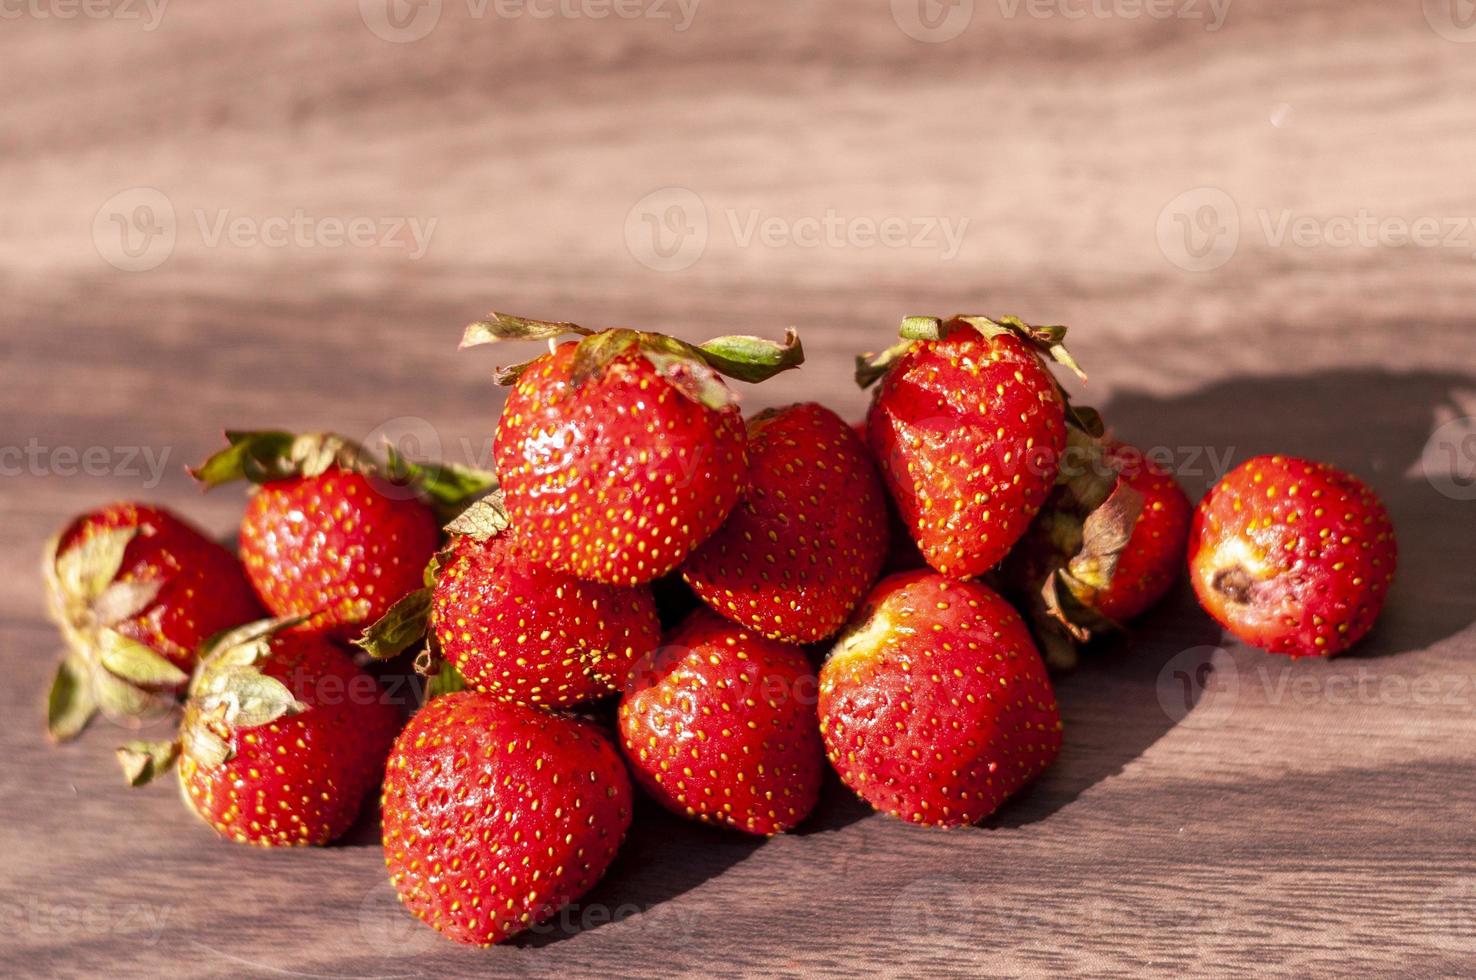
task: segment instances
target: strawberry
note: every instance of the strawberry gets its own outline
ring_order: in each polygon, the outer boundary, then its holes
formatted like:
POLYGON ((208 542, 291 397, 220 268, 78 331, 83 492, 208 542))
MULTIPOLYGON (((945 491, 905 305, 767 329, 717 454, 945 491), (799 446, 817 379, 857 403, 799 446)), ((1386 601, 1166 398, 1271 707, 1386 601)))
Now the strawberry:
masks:
POLYGON ((770 638, 795 643, 816 643, 838 632, 878 575, 888 550, 886 496, 866 447, 840 417, 816 403, 807 403, 761 413, 748 423, 749 466, 747 491, 720 528, 688 557, 682 574, 695 593, 717 613, 770 638))
POLYGON ((677 814, 759 835, 784 832, 803 820, 818 801, 824 765, 815 707, 815 674, 801 649, 750 633, 702 609, 672 635, 667 645, 649 655, 634 669, 619 708, 618 721, 624 752, 638 783, 661 804, 677 814))
POLYGON ((1066 399, 1039 355, 1044 353, 1080 372, 1062 344, 1065 327, 1031 327, 1014 317, 957 316, 945 322, 934 317, 908 317, 902 322, 902 342, 882 353, 858 358, 857 381, 864 387, 881 380, 867 419, 869 441, 901 517, 929 565, 952 578, 981 575, 1004 557, 1040 509, 1055 480, 1066 438, 1066 399))
MULTIPOLYGON (((884 493, 884 502, 887 513, 888 539, 888 552, 883 564, 881 574, 886 575, 902 571, 918 570, 928 567, 911 536, 910 530, 903 522, 889 493, 884 493)), ((866 420, 851 423, 851 428, 866 445, 869 436, 866 420)), ((866 452, 876 465, 868 443, 866 452)))
POLYGON ((515 534, 532 560, 584 579, 619 585, 642 585, 668 573, 722 523, 742 492, 746 471, 744 426, 733 395, 718 373, 756 382, 800 363, 804 355, 792 330, 782 345, 747 337, 723 337, 698 347, 656 334, 619 329, 595 333, 572 324, 526 320, 497 313, 467 328, 462 347, 513 339, 549 339, 551 352, 530 362, 499 371, 498 381, 512 386, 494 438, 494 458, 515 534), (582 339, 552 346, 553 337, 575 332, 582 339))
POLYGON ((1349 648, 1369 631, 1380 612, 1397 566, 1397 550, 1393 528, 1383 505, 1371 489, 1355 477, 1325 464, 1280 455, 1255 457, 1231 471, 1214 486, 1195 511, 1189 546, 1190 577, 1201 604, 1219 623, 1245 642, 1288 656, 1330 656, 1349 648))
POLYGON ((262 611, 235 556, 170 511, 139 503, 115 503, 77 517, 49 543, 43 565, 50 613, 65 637, 69 651, 60 664, 48 701, 48 730, 60 741, 76 736, 99 709, 114 718, 137 720, 155 707, 166 707, 190 676, 200 644, 212 635, 258 618, 262 611))
POLYGON ((1073 428, 1059 483, 1038 519, 1012 553, 1002 571, 1006 583, 1023 598, 1047 660, 1052 666, 1069 667, 1076 664, 1076 646, 1145 612, 1164 596, 1181 574, 1191 515, 1191 504, 1170 473, 1135 448, 1114 440, 1103 440, 1073 428))
POLYGON ((410 913, 454 941, 483 946, 497 943, 547 918, 592 887, 612 861, 631 820, 631 786, 616 749, 596 725, 472 692, 457 692, 431 699, 399 736, 388 762, 382 800, 384 853, 390 879, 410 913))
POLYGON ((119 750, 120 761, 134 786, 152 780, 176 760, 185 803, 221 835, 238 842, 266 847, 323 845, 342 835, 354 823, 366 794, 378 784, 385 758, 399 726, 400 715, 373 678, 363 672, 323 634, 288 628, 294 620, 256 623, 224 635, 202 654, 176 743, 134 742, 119 750))
POLYGON ((499 493, 486 500, 477 502, 447 528, 453 541, 427 568, 428 587, 409 594, 356 642, 378 658, 392 657, 430 631, 440 654, 473 689, 529 705, 562 708, 620 691, 632 662, 660 644, 660 626, 650 586, 625 587, 586 582, 532 562, 508 528, 499 493))
POLYGON ((297 436, 272 431, 228 433, 229 445, 192 472, 207 489, 241 478, 256 484, 241 525, 241 551, 248 575, 263 603, 276 617, 311 615, 310 626, 345 640, 388 611, 391 605, 421 584, 422 571, 440 542, 438 514, 423 496, 451 508, 491 485, 490 475, 446 467, 419 467, 392 456, 387 466, 369 456, 364 449, 340 437, 326 434, 297 436))
POLYGON ((1062 735, 1056 700, 1043 663, 1022 620, 1010 605, 981 583, 951 580, 931 571, 901 573, 881 581, 865 601, 863 616, 840 638, 820 671, 819 716, 827 754, 844 782, 874 808, 914 823, 950 827, 977 823, 1046 768, 1059 753, 1062 735))

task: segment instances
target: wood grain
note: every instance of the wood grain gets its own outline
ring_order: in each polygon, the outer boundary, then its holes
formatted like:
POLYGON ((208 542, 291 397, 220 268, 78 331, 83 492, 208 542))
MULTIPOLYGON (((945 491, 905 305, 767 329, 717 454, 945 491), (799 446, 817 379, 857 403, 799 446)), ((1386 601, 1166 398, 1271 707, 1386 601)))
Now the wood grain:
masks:
POLYGON ((434 31, 410 44, 377 38, 354 5, 198 2, 166 6, 157 24, 115 17, 7 17, 0 39, 0 328, 0 646, 10 682, 0 687, 0 877, 5 971, 34 976, 889 975, 1452 975, 1476 971, 1475 504, 1438 469, 1476 411, 1473 48, 1436 32, 1420 5, 1358 0, 1229 7, 1217 31, 1192 18, 1034 16, 1002 0, 975 3, 967 29, 940 44, 908 37, 906 5, 699 3, 685 31, 660 18, 500 16, 477 4, 444 2, 434 31), (238 495, 197 495, 181 472, 231 424, 413 433, 448 458, 484 455, 500 399, 487 378, 494 356, 453 351, 460 325, 489 306, 597 324, 633 323, 696 336, 800 326, 811 359, 804 370, 744 394, 752 408, 812 397, 858 415, 865 402, 848 380, 850 355, 886 343, 902 313, 982 309, 1070 323, 1091 396, 1125 438, 1168 450, 1192 494, 1226 461, 1273 449, 1322 457, 1363 475, 1388 501, 1401 538, 1402 568, 1386 619, 1358 653, 1326 663, 1287 663, 1225 641, 1182 589, 1128 638, 1058 683, 1068 737, 1061 763, 984 827, 952 834, 919 830, 872 814, 836 785, 802 834, 754 843, 646 810, 609 877, 550 929, 491 952, 458 950, 402 915, 384 878, 372 818, 342 846, 305 853, 263 854, 216 841, 165 789, 130 794, 115 777, 109 726, 62 750, 42 744, 38 705, 57 640, 43 620, 35 556, 68 514, 112 497, 143 496, 180 507, 225 534, 240 511, 238 495), (174 244, 154 268, 130 272, 114 216, 133 222, 140 188, 154 189, 174 214, 174 244), (415 219, 432 232, 421 257, 408 230, 358 246, 336 244, 331 221, 415 219), (1195 251, 1237 217, 1240 236, 1228 262, 1195 273, 1195 251), (701 255, 679 270, 652 248, 652 220, 679 251, 705 218, 701 255), (1300 218, 1318 240, 1367 216, 1377 227, 1346 245, 1275 235, 1300 218), (302 213, 307 237, 275 248, 253 237, 302 213), (1402 244, 1393 227, 1434 219, 1442 244, 1402 244), (867 244, 867 225, 902 222, 906 244, 867 244), (90 476, 68 461, 90 449, 103 461, 90 476), (953 250, 927 224, 963 230, 953 250), (830 217, 840 237, 805 242, 830 217), (245 230, 214 240, 222 214, 245 230))

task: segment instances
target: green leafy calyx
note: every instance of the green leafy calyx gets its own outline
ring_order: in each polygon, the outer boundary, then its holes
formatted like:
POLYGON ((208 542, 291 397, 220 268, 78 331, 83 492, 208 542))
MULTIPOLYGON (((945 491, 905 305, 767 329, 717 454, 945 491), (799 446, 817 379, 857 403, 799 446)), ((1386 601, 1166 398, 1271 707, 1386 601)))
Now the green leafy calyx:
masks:
MULTIPOLYGON (((512 340, 550 340, 569 333, 580 337, 571 372, 571 382, 578 386, 600 375, 616 358, 633 351, 646 359, 664 379, 685 396, 709 408, 721 409, 735 403, 732 393, 722 381, 723 376, 752 383, 761 382, 782 371, 798 367, 805 358, 796 330, 788 329, 782 342, 744 335, 723 336, 697 346, 662 334, 618 328, 595 332, 572 323, 532 320, 495 312, 465 328, 461 349, 512 340)), ((496 380, 503 385, 515 383, 535 360, 497 369, 496 380)))

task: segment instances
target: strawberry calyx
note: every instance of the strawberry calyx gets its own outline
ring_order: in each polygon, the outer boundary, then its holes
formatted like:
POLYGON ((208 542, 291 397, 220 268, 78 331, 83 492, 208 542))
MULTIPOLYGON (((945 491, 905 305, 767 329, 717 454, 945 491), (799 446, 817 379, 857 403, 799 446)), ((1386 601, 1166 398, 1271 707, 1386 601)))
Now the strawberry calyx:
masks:
POLYGON ((128 546, 140 532, 136 526, 99 530, 60 552, 61 534, 49 540, 43 561, 49 614, 63 635, 67 648, 59 664, 47 697, 47 729, 56 742, 74 739, 100 710, 115 718, 135 719, 173 703, 172 692, 189 679, 187 674, 163 655, 115 628, 149 609, 167 582, 167 574, 142 580, 120 577, 128 546))
MULTIPOLYGON (((459 349, 513 340, 552 340, 569 333, 580 337, 572 368, 572 383, 577 387, 600 375, 615 359, 632 350, 646 359, 667 382, 689 399, 716 411, 736 403, 722 376, 755 384, 804 363, 804 352, 796 330, 787 328, 783 342, 742 335, 724 336, 696 345, 663 334, 620 328, 595 331, 570 323, 526 319, 494 311, 466 328, 459 349)), ((497 369, 495 377, 500 385, 514 384, 535 359, 497 369)))
POLYGON ((129 785, 142 787, 173 767, 181 756, 187 756, 203 769, 215 769, 232 759, 231 739, 236 730, 262 726, 309 709, 283 682, 262 672, 261 665, 271 654, 273 637, 306 621, 310 616, 260 620, 222 633, 202 644, 198 666, 190 685, 177 740, 166 741, 129 741, 115 751, 129 785))
POLYGON ((347 470, 411 488, 428 499, 447 520, 455 516, 473 500, 498 486, 494 473, 454 463, 421 463, 410 460, 387 443, 383 460, 347 437, 328 432, 297 434, 280 430, 226 431, 227 446, 188 471, 207 490, 231 482, 244 481, 257 485, 298 477, 317 477, 333 469, 347 470))
POLYGON ((1066 451, 1054 491, 1022 546, 1037 553, 1013 567, 1027 569, 1030 581, 1017 583, 1029 608, 1029 620, 1050 665, 1067 669, 1077 662, 1076 647, 1104 633, 1120 630, 1121 626, 1095 608, 1095 596, 1110 589, 1116 569, 1145 505, 1145 498, 1118 471, 1110 458, 1110 444, 1100 435, 1101 417, 1091 408, 1078 409, 1098 434, 1073 426, 1068 428, 1066 451))
POLYGON ((973 329, 986 339, 1004 335, 1012 335, 1024 341, 1039 354, 1065 366, 1084 381, 1087 377, 1063 343, 1068 327, 1060 325, 1034 326, 1014 316, 991 317, 959 314, 946 319, 930 316, 908 316, 903 318, 899 332, 902 341, 879 353, 865 353, 856 358, 855 382, 864 390, 883 376, 918 343, 942 340, 957 329, 973 329))
MULTIPOLYGON (((439 576, 442 562, 454 543, 432 557, 424 572, 424 587, 410 592, 390 607, 382 617, 364 629, 360 636, 352 641, 354 645, 365 651, 374 659, 385 660, 392 659, 428 635, 428 622, 433 591, 439 576)), ((469 538, 481 542, 489 540, 508 528, 509 520, 501 492, 495 491, 474 503, 443 529, 452 538, 469 538)), ((428 662, 422 676, 430 677, 434 671, 428 662)), ((428 647, 424 653, 432 655, 428 647)))

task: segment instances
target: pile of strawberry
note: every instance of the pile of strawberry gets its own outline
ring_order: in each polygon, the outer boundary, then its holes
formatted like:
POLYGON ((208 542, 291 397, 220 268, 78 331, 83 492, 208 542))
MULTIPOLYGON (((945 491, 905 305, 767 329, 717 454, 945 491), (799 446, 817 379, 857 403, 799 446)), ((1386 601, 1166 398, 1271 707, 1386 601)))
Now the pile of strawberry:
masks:
POLYGON ((78 517, 51 542, 45 565, 53 615, 69 643, 47 703, 54 737, 74 737, 97 711, 130 723, 178 716, 177 738, 127 743, 118 754, 134 785, 175 769, 187 805, 225 837, 263 847, 328 843, 353 825, 365 796, 381 786, 383 848, 391 880, 411 913, 460 943, 494 944, 548 917, 591 887, 614 859, 632 819, 634 785, 677 815, 767 836, 795 828, 818 803, 826 766, 875 809, 918 824, 955 828, 980 822, 1055 761, 1063 733, 1048 667, 1070 668, 1082 644, 1142 614, 1173 586, 1186 561, 1201 604, 1237 637, 1280 654, 1328 656, 1349 648, 1373 626, 1395 570, 1395 539, 1383 506, 1363 483, 1328 466, 1280 456, 1254 458, 1228 474, 1194 510, 1168 471, 1106 434, 1097 412, 1070 404, 1047 362, 1080 371, 1062 345, 1065 329, 976 316, 907 318, 895 347, 858 359, 858 382, 879 385, 862 426, 810 402, 743 418, 724 376, 754 383, 803 362, 799 342, 728 336, 699 346, 652 333, 492 316, 469 327, 463 345, 546 339, 549 352, 497 374, 511 389, 494 437, 495 474, 375 455, 335 435, 241 432, 194 473, 207 487, 241 479, 253 484, 235 555, 166 510, 121 503, 78 517), (374 677, 374 662, 412 656, 427 697, 408 722, 374 677))

